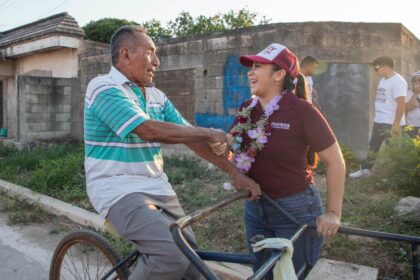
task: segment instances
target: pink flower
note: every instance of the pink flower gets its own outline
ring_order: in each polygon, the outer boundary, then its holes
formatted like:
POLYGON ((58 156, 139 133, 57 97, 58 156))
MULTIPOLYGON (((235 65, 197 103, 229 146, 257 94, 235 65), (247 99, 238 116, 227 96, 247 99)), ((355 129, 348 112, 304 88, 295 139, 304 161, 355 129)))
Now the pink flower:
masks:
POLYGON ((257 144, 258 143, 264 144, 268 142, 268 140, 267 136, 264 135, 259 137, 256 139, 257 144))
POLYGON ((264 130, 262 130, 262 129, 258 127, 254 129, 248 130, 247 135, 248 133, 249 138, 253 139, 257 139, 262 137, 263 135, 264 137, 264 130))
POLYGON ((270 102, 266 105, 265 110, 265 116, 270 116, 273 112, 279 108, 278 103, 280 100, 282 96, 280 95, 278 95, 276 96, 270 100, 270 102))
POLYGON ((235 163, 236 161, 236 166, 240 171, 244 171, 246 172, 251 168, 251 164, 256 160, 245 153, 243 151, 242 153, 236 154, 234 158, 235 163))
POLYGON ((256 142, 259 143, 265 144, 268 141, 266 135, 265 131, 262 128, 258 127, 257 128, 250 130, 247 132, 248 136, 252 139, 256 139, 256 142))
POLYGON ((233 187, 231 183, 224 183, 223 186, 224 189, 227 190, 233 190, 233 187))

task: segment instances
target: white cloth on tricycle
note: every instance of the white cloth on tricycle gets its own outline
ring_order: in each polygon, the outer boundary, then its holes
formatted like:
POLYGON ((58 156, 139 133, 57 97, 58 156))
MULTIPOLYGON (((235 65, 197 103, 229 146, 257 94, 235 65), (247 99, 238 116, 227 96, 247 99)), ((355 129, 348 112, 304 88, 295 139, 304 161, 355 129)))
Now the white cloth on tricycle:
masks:
POLYGON ((253 249, 253 252, 258 252, 264 249, 279 249, 286 248, 284 255, 280 259, 273 268, 273 272, 274 280, 297 280, 297 277, 294 268, 292 260, 293 250, 294 252, 293 243, 289 239, 281 238, 268 238, 263 240, 259 241, 252 245, 253 249))

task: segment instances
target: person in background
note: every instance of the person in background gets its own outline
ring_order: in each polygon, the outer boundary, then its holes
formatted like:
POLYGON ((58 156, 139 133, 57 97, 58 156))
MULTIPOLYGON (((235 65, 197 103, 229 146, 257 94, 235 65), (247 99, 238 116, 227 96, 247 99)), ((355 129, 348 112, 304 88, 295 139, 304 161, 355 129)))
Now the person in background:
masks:
POLYGON ((413 129, 408 131, 409 135, 413 138, 420 136, 420 71, 416 71, 411 78, 411 89, 407 92, 406 115, 406 119, 407 125, 411 126, 413 129))
POLYGON ((308 102, 312 104, 319 109, 320 109, 317 92, 314 87, 314 83, 312 77, 317 69, 319 64, 319 61, 315 58, 311 56, 307 56, 300 62, 301 72, 305 78, 308 89, 308 102))
POLYGON ((405 100, 407 93, 407 84, 404 78, 394 70, 394 60, 388 56, 381 56, 374 60, 372 64, 378 76, 381 78, 378 85, 375 101, 375 113, 372 134, 369 142, 368 155, 362 162, 360 170, 348 174, 350 178, 360 178, 366 176, 370 176, 373 165, 373 157, 374 153, 378 152, 383 142, 391 135, 401 135, 401 127, 405 125, 405 100))

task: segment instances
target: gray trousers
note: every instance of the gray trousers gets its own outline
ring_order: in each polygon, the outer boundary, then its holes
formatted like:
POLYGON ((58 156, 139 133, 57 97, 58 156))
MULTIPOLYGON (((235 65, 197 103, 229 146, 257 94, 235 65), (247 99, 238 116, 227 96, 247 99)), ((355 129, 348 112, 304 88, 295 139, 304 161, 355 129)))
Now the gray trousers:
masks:
MULTIPOLYGON (((200 274, 179 249, 175 243, 169 229, 169 225, 175 220, 185 215, 176 196, 156 196, 140 193, 132 193, 124 197, 112 206, 108 214, 107 218, 120 235, 127 240, 131 241, 143 256, 139 260, 134 270, 130 276, 129 280, 177 280, 181 279, 192 280, 200 279, 200 274)), ((189 227, 183 231, 191 244, 196 244, 193 232, 189 227)))

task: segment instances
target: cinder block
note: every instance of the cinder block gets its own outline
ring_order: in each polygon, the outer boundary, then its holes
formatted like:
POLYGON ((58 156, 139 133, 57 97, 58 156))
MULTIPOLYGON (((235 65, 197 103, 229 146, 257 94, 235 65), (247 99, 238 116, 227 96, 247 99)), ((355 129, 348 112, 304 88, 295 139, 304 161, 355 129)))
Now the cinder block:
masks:
POLYGON ((187 42, 187 46, 186 53, 202 53, 203 51, 203 40, 197 40, 193 41, 189 41, 187 42))
POLYGON ((60 131, 69 131, 71 130, 71 126, 70 122, 58 122, 56 126, 57 130, 60 131))
POLYGON ((213 79, 215 79, 215 89, 223 89, 224 83, 224 77, 221 76, 217 76, 213 79))
POLYGON ((70 87, 64 87, 63 91, 63 95, 66 96, 70 96, 71 94, 72 88, 70 87))
POLYGON ((55 131, 49 131, 45 132, 39 132, 36 138, 40 140, 44 140, 55 139, 57 135, 55 131))
POLYGON ((224 113, 224 111, 223 102, 217 101, 215 103, 215 113, 218 115, 223 115, 224 113))
POLYGON ((55 117, 55 120, 58 122, 65 122, 70 121, 71 117, 71 114, 69 113, 57 113, 55 117))
POLYGON ((32 105, 28 104, 27 105, 27 112, 30 113, 41 113, 46 111, 45 106, 30 104, 32 105))
POLYGON ((208 50, 214 50, 227 49, 228 47, 228 38, 226 37, 218 37, 220 38, 215 38, 207 39, 207 46, 208 50))
POLYGON ((210 64, 212 65, 208 65, 207 70, 207 76, 223 76, 224 72, 224 64, 210 64))
POLYGON ((35 104, 39 103, 39 95, 29 94, 27 94, 26 97, 26 102, 31 104, 35 104))
POLYGON ((207 113, 211 111, 211 107, 210 102, 206 101, 200 101, 195 103, 195 109, 196 113, 207 113))
POLYGON ((62 105, 62 111, 60 112, 66 113, 70 113, 71 111, 71 105, 62 105))
POLYGON ((47 126, 49 126, 45 123, 27 123, 28 130, 34 132, 40 132, 45 131, 47 130, 47 126))
POLYGON ((219 63, 224 64, 226 61, 227 57, 229 53, 229 51, 222 50, 224 51, 218 51, 217 53, 216 62, 219 63))
POLYGON ((252 47, 254 42, 253 37, 254 36, 250 35, 244 34, 245 35, 240 35, 239 37, 240 43, 240 47, 252 47))

